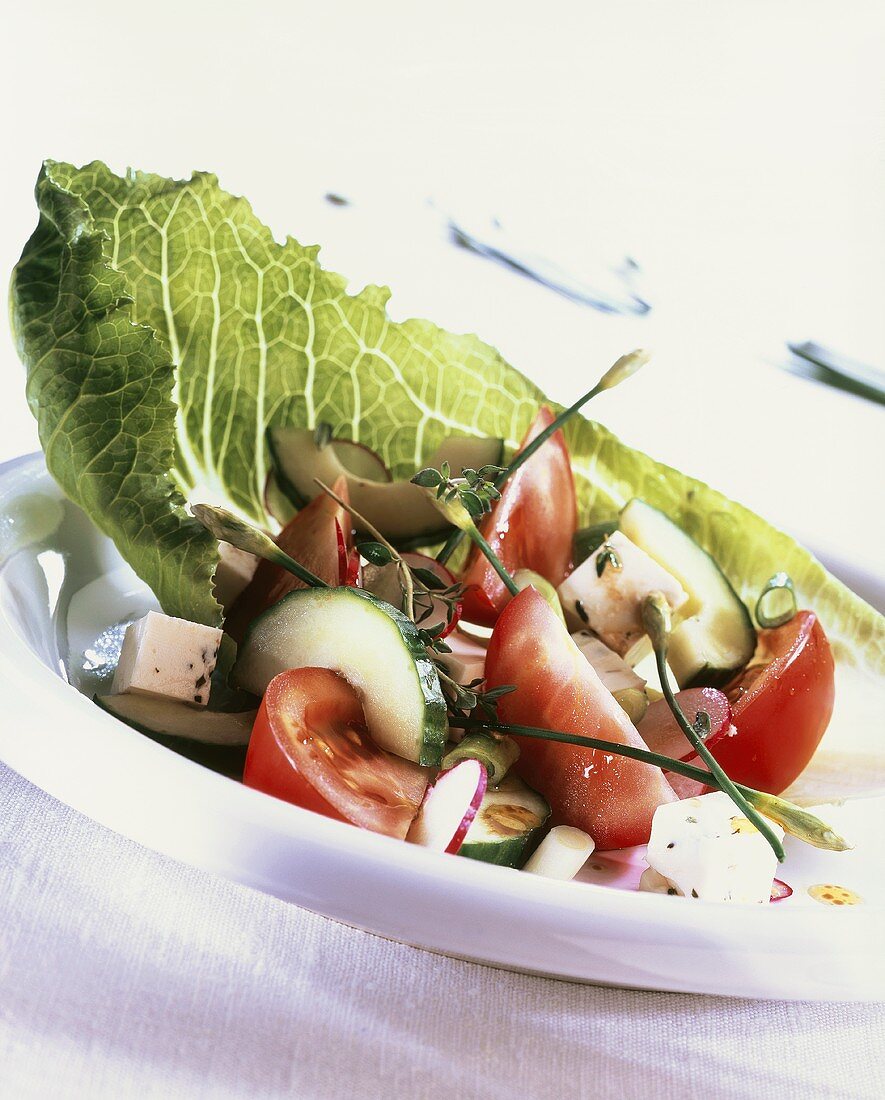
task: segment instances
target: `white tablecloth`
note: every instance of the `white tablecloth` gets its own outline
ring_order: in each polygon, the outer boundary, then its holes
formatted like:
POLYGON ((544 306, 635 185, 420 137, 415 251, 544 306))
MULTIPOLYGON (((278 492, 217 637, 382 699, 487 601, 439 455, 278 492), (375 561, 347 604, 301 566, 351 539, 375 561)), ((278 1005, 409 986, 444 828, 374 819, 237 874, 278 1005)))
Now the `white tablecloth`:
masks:
MULTIPOLYGON (((41 158, 103 159, 171 174, 213 169, 279 231, 323 242, 325 262, 355 279, 390 282, 395 314, 429 316, 456 331, 478 331, 560 400, 571 400, 624 349, 649 344, 658 352, 653 368, 593 410, 630 442, 706 479, 781 523, 864 564, 881 565, 882 515, 869 510, 881 488, 882 408, 782 372, 785 338, 816 339, 882 362, 885 237, 881 5, 782 1, 763 5, 547 3, 540 9, 510 4, 203 4, 158 0, 147 9, 101 0, 79 5, 48 0, 4 13, 0 106, 4 113, 4 166, 0 178, 0 282, 36 221, 31 191, 41 158), (474 220, 497 215, 572 264, 632 253, 642 262, 654 311, 639 321, 591 313, 442 243, 427 197, 474 220), (346 192, 357 204, 343 210, 321 202, 327 189, 346 192)), ((760 1100, 883 1097, 884 1006, 757 1003, 582 987, 496 971, 385 942, 172 862, 120 838, 57 803, 0 765, 0 1097, 384 1097, 746 1097, 760 1100)), ((7 335, 0 331, 0 460, 34 449, 36 437, 7 335)))
POLYGON ((623 1098, 752 1097, 759 1100, 880 1099, 885 1090, 881 1044, 885 1029, 885 1005, 835 1005, 744 1001, 588 987, 519 975, 432 955, 359 932, 171 861, 104 830, 0 766, 0 1095, 18 1100, 59 1096, 99 1098, 296 1097, 307 1100, 469 1097, 487 1100, 576 1097, 623 1098))

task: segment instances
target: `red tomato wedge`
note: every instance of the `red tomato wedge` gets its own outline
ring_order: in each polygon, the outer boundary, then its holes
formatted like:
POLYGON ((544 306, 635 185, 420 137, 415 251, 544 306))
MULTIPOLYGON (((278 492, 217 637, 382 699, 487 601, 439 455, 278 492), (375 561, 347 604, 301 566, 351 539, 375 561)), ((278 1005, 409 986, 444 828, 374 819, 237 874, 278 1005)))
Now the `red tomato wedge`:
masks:
MULTIPOLYGON (((276 538, 276 542, 286 553, 328 584, 335 586, 347 584, 352 542, 350 517, 342 507, 325 494, 321 494, 296 514, 276 538)), ((239 642, 253 619, 293 590, 306 587, 303 582, 282 568, 265 560, 261 560, 252 579, 236 600, 225 622, 225 630, 239 642)), ((348 500, 346 480, 342 476, 332 488, 344 500, 348 500)))
POLYGON ((380 749, 367 734, 361 702, 355 690, 342 678, 328 669, 303 668, 280 673, 268 686, 252 730, 243 777, 244 784, 304 808, 379 833, 404 839, 425 795, 429 771, 380 749))
MULTIPOLYGON (((500 721, 533 726, 645 748, 645 743, 543 598, 531 587, 514 597, 498 619, 488 649, 485 668, 488 688, 514 684, 516 690, 501 697, 497 705, 500 721)), ((552 824, 567 824, 587 831, 601 850, 626 847, 647 842, 655 808, 677 797, 658 768, 614 755, 560 743, 517 737, 521 753, 515 769, 528 784, 543 794, 552 807, 552 824)))
POLYGON ((757 658, 728 690, 737 734, 711 746, 711 752, 732 780, 774 794, 782 792, 797 778, 811 759, 831 719, 835 692, 833 659, 825 633, 817 616, 812 611, 800 611, 786 624, 778 628, 760 631, 757 658))
MULTIPOLYGON (((562 432, 558 431, 503 485, 501 498, 480 525, 481 531, 510 574, 521 568, 533 570, 558 587, 571 569, 573 540, 577 525, 577 511, 574 482, 569 455, 562 432)), ((462 580, 465 586, 462 614, 466 621, 492 627, 511 596, 483 554, 474 546, 469 557, 462 580)), ((555 417, 549 408, 542 407, 528 430, 520 449, 552 423, 555 417)))

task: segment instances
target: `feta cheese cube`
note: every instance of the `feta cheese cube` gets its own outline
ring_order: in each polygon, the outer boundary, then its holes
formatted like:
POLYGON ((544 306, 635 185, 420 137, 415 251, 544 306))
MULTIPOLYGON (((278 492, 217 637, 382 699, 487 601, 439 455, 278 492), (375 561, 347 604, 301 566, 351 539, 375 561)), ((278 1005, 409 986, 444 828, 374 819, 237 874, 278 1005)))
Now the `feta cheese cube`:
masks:
POLYGON ((174 699, 203 706, 209 701, 210 677, 214 670, 222 634, 221 630, 151 611, 127 628, 112 686, 113 694, 131 693, 174 699))
MULTIPOLYGON (((715 901, 768 903, 778 860, 765 838, 747 818, 742 816, 728 795, 719 791, 662 805, 655 811, 646 857, 650 870, 643 873, 639 889, 715 901)), ((770 823, 775 834, 782 838, 783 830, 774 823, 770 823)))
POLYGON ((483 678, 486 655, 486 647, 456 630, 444 640, 453 652, 438 655, 439 660, 453 680, 461 684, 466 685, 483 678))
POLYGON ((558 593, 570 628, 574 630, 587 627, 600 637, 604 644, 622 656, 645 635, 641 615, 643 602, 652 591, 661 591, 673 612, 682 606, 689 598, 677 580, 641 549, 620 532, 616 531, 558 587, 558 593), (599 574, 597 567, 601 555, 609 555, 613 551, 619 564, 614 564, 609 557, 599 574))

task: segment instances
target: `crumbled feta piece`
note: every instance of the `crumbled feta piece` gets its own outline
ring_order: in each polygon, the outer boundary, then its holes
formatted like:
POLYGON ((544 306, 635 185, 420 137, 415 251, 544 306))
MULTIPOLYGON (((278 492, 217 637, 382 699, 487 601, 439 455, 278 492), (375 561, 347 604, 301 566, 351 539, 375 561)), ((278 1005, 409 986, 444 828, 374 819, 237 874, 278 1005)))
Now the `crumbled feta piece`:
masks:
MULTIPOLYGON (((650 871, 643 874, 640 889, 708 900, 761 903, 768 903, 778 860, 766 839, 723 792, 711 793, 662 805, 655 811, 646 856, 650 871)), ((770 822, 774 834, 783 837, 783 829, 770 822)))
POLYGON ((558 592, 570 629, 588 627, 611 649, 622 656, 645 634, 641 615, 643 601, 652 591, 661 591, 673 612, 682 606, 689 598, 677 580, 641 549, 620 532, 616 531, 558 587, 558 592), (617 561, 612 561, 612 551, 617 561))
POLYGON ((204 706, 209 698, 211 674, 214 670, 222 634, 222 630, 151 611, 141 619, 130 625, 125 634, 112 688, 114 694, 133 693, 173 699, 204 706))
POLYGON ((572 637, 576 645, 594 669, 605 687, 612 693, 622 690, 632 688, 642 691, 646 686, 646 681, 635 672, 626 661, 587 630, 573 633, 572 637))
POLYGON ((452 678, 460 684, 467 685, 484 677, 486 647, 456 630, 444 640, 453 652, 439 654, 438 659, 452 678))
POLYGON ((253 578, 259 561, 255 556, 222 540, 219 544, 219 561, 214 578, 214 595, 227 611, 236 599, 253 578))

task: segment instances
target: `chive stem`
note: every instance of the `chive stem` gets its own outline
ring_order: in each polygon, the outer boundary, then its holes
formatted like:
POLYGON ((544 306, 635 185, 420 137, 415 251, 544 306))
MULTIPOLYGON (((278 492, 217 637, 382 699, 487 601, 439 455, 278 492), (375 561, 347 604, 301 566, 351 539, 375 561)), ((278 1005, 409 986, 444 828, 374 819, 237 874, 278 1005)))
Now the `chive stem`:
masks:
POLYGON ((784 858, 783 846, 764 818, 744 797, 713 756, 685 715, 670 686, 666 659, 670 629, 670 610, 665 598, 660 592, 654 592, 647 597, 643 605, 643 622, 653 647, 662 692, 680 728, 697 754, 706 765, 720 790, 727 794, 741 811, 765 837, 780 861, 784 858))
POLYGON ((473 522, 466 529, 466 534, 479 548, 486 557, 512 596, 518 596, 521 590, 489 544, 473 522))
MULTIPOLYGON (((553 435, 586 404, 600 393, 612 388, 631 376, 650 360, 650 354, 642 349, 637 349, 620 357, 605 373, 592 388, 556 417, 551 424, 530 441, 511 461, 495 480, 495 487, 499 490, 514 472, 524 463, 553 435)), ((460 529, 452 532, 437 555, 436 560, 445 565, 463 539, 464 532, 460 529)))
MULTIPOLYGON (((570 734, 538 727, 496 721, 492 722, 470 717, 450 716, 449 726, 470 731, 507 734, 585 747, 649 764, 710 786, 717 787, 716 777, 704 769, 651 751, 601 739, 570 734)), ((850 846, 828 826, 809 812, 783 799, 739 784, 734 784, 746 799, 784 827, 788 833, 818 848, 835 851, 847 850, 850 846)), ((777 857, 783 861, 783 851, 777 857)))

